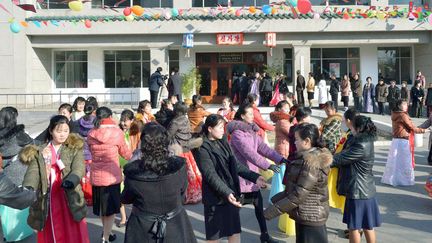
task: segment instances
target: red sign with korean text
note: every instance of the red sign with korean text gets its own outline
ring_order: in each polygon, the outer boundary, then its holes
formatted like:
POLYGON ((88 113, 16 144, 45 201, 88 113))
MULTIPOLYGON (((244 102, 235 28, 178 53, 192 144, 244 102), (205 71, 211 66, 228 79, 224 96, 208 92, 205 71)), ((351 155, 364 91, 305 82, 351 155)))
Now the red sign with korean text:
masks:
POLYGON ((216 34, 216 39, 217 37, 216 44, 219 45, 242 45, 243 43, 244 37, 243 33, 220 33, 216 34))

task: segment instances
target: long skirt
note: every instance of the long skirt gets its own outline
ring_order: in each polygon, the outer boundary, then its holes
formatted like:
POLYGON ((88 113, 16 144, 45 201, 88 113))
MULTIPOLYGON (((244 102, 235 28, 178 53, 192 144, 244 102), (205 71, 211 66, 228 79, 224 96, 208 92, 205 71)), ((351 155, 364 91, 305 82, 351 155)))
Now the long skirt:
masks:
POLYGON ((339 168, 331 168, 330 172, 328 176, 328 181, 329 201, 329 205, 330 207, 340 209, 342 213, 344 212, 345 202, 345 196, 342 196, 337 193, 337 184, 339 168))
POLYGON ((415 184, 414 178, 413 155, 411 148, 412 147, 409 141, 410 140, 394 138, 391 143, 385 170, 381 182, 387 184, 394 186, 409 186, 415 184))
POLYGON ((202 177, 195 160, 192 154, 190 151, 185 153, 178 155, 186 159, 187 167, 188 185, 186 193, 185 204, 196 203, 200 202, 202 198, 202 177))
POLYGON ((33 229, 27 224, 27 220, 29 213, 29 209, 27 208, 22 210, 14 209, 0 204, 0 211, 3 235, 7 242, 19 241, 28 237, 33 234, 33 229))

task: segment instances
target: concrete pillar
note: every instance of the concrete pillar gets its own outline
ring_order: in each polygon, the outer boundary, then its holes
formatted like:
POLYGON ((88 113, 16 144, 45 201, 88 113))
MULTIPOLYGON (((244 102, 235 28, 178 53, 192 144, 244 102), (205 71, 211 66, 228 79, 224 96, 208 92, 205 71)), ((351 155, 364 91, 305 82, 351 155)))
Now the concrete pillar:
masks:
POLYGON ((150 51, 150 71, 151 73, 155 72, 158 67, 162 67, 163 71, 162 70, 162 74, 167 74, 169 73, 168 66, 168 54, 166 49, 164 48, 151 48, 150 51))
POLYGON ((414 81, 416 74, 417 70, 421 70, 423 75, 425 76, 427 84, 426 87, 428 87, 432 80, 432 70, 430 67, 430 60, 432 60, 432 44, 420 44, 414 46, 413 60, 414 64, 413 63, 414 69, 412 73, 412 78, 414 81))
POLYGON ((55 87, 55 84, 52 76, 53 72, 52 67, 53 67, 52 54, 52 49, 40 48, 29 48, 30 62, 32 64, 31 73, 29 80, 31 80, 31 91, 37 93, 48 93, 52 92, 55 87))
POLYGON ((293 73, 293 91, 295 91, 296 80, 297 78, 297 73, 296 75, 297 70, 300 70, 301 75, 303 75, 307 80, 307 75, 310 71, 310 45, 293 45, 293 58, 294 64, 293 73))
POLYGON ((378 57, 377 53, 378 53, 376 45, 363 45, 365 46, 360 46, 360 80, 361 78, 363 85, 366 81, 366 79, 369 75, 372 79, 372 83, 377 84, 378 80, 378 57))
POLYGON ((89 48, 87 53, 88 55, 88 88, 91 90, 100 90, 105 88, 104 73, 104 54, 103 49, 99 48, 89 48))

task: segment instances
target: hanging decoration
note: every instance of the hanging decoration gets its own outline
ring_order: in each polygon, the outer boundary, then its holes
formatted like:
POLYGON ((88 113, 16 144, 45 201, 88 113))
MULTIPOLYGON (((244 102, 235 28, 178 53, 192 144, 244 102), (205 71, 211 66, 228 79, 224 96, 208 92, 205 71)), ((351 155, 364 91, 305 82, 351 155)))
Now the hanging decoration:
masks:
POLYGON ((183 36, 182 47, 187 49, 187 52, 186 56, 189 57, 190 57, 190 49, 193 48, 194 44, 194 34, 190 33, 186 33, 188 34, 183 34, 183 36))
POLYGON ((298 0, 297 5, 297 7, 300 13, 303 14, 307 14, 311 11, 312 7, 311 2, 308 0, 298 0))
POLYGON ((265 46, 269 47, 270 49, 270 56, 272 56, 273 52, 272 54, 272 50, 275 46, 276 48, 276 33, 272 32, 270 32, 265 34, 265 46))
POLYGON ((14 33, 18 33, 20 32, 22 28, 21 28, 20 24, 15 21, 14 21, 10 23, 10 30, 14 33))
POLYGON ((68 7, 73 11, 74 11, 78 12, 83 10, 83 2, 81 0, 77 0, 75 1, 71 1, 68 3, 68 7))

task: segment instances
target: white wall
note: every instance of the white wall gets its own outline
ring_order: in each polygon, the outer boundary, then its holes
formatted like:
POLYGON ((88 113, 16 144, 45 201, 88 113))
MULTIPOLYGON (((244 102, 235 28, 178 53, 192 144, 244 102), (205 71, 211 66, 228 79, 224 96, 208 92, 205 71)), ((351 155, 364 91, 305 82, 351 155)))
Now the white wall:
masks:
POLYGON ((363 84, 366 82, 366 79, 369 75, 372 79, 372 82, 376 84, 378 80, 378 67, 377 46, 375 45, 363 45, 361 46, 360 47, 360 79, 362 80, 363 84))

